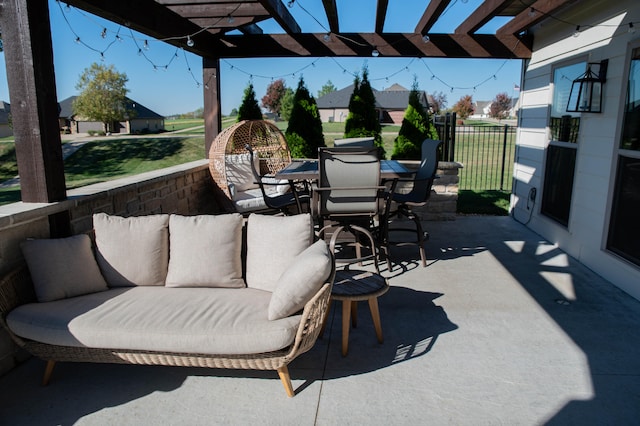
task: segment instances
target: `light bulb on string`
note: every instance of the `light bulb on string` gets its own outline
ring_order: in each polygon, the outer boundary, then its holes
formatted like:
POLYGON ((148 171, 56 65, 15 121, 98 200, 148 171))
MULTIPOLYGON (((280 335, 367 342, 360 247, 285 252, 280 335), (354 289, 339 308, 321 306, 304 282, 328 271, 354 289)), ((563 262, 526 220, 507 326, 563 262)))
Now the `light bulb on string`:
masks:
POLYGON ((323 39, 325 42, 329 42, 331 40, 331 36, 330 33, 326 33, 323 37, 323 39))
POLYGON ((573 34, 573 37, 577 37, 576 38, 580 36, 580 25, 577 25, 575 30, 573 34))
POLYGON ((531 17, 535 17, 536 14, 536 10, 532 7, 531 7, 528 13, 528 16, 531 17))
POLYGON ((428 43, 430 41, 430 37, 429 36, 425 34, 424 36, 423 34, 422 40, 424 43, 428 43))
POLYGON ((374 48, 371 53, 371 54, 373 57, 377 57, 381 54, 380 53, 377 49, 378 48, 374 48))
POLYGON ((101 33, 101 38, 105 39, 107 36, 107 28, 103 28, 102 32, 101 33))
POLYGON ((189 36, 187 36, 187 41, 186 43, 188 47, 192 47, 196 44, 195 43, 191 37, 189 36))
POLYGON ((79 36, 77 36, 75 40, 76 43, 79 44, 81 43, 81 40, 79 36))
POLYGON ((149 47, 148 40, 144 40, 143 49, 148 51, 149 49, 149 47))
POLYGON ((628 33, 631 34, 635 33, 636 30, 633 24, 633 22, 630 22, 628 28, 628 33))

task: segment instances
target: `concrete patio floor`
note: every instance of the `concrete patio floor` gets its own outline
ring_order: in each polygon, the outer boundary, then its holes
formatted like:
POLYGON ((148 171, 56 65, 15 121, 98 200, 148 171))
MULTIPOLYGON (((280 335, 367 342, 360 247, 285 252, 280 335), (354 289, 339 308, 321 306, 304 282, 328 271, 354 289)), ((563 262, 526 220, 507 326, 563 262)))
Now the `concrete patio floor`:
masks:
POLYGON ((454 222, 429 222, 428 268, 420 267, 415 247, 395 251, 402 265, 384 273, 393 288, 379 300, 385 343, 377 343, 366 304, 360 306, 358 327, 351 332, 348 357, 340 356, 340 312, 332 309, 324 338, 289 366, 297 396, 288 399, 276 372, 267 372, 95 364, 58 364, 49 387, 40 387, 43 361, 32 359, 0 378, 0 424, 13 425, 169 425, 254 424, 292 425, 377 424, 483 425, 592 424, 631 425, 640 423, 640 303, 509 217, 460 217, 454 222))

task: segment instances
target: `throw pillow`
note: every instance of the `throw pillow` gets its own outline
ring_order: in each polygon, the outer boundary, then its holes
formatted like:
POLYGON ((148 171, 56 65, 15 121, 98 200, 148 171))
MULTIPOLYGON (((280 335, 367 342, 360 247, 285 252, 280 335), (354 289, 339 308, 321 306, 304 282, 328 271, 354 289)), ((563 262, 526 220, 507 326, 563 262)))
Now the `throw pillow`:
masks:
POLYGON ((312 244, 314 235, 311 214, 302 214, 291 216, 274 216, 255 214, 251 214, 248 219, 247 226, 246 280, 248 287, 274 292, 277 285, 280 275, 290 266, 293 258, 302 252, 312 244))
POLYGON ((98 213, 93 216, 94 227, 97 251, 96 256, 102 273, 110 287, 164 285, 167 272, 169 251, 168 242, 168 229, 169 215, 163 214, 127 218, 98 213))
POLYGON ((242 275, 242 261, 241 256, 243 215, 236 214, 188 216, 171 215, 169 222, 169 233, 170 251, 168 272, 166 280, 166 287, 229 287, 233 288, 246 287, 242 275))
POLYGON ((285 270, 279 278, 278 283, 271 297, 268 309, 268 320, 274 320, 281 319, 300 311, 304 306, 326 281, 332 269, 332 257, 326 243, 322 240, 319 240, 293 259, 289 268, 285 270))
POLYGON ((36 297, 39 302, 46 302, 107 290, 107 285, 98 267, 92 250, 90 237, 84 233, 67 238, 27 240, 20 245, 32 278, 36 297))

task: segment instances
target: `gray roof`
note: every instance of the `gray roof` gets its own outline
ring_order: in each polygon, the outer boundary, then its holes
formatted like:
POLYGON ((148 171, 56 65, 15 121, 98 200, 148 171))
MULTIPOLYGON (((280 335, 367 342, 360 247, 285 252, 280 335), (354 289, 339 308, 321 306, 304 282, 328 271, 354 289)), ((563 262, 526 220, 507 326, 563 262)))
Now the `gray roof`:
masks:
MULTIPOLYGON (((165 117, 153 111, 141 104, 127 97, 126 99, 127 105, 127 110, 132 110, 136 112, 135 119, 161 119, 165 117)), ((60 111, 59 116, 62 118, 69 118, 73 117, 73 102, 78 96, 72 96, 60 102, 59 101, 60 111)))
MULTIPOLYGON (((372 88, 376 101, 376 108, 391 110, 404 110, 408 106, 408 102, 410 91, 396 83, 387 89, 380 91, 372 88)), ((331 92, 317 99, 317 105, 319 109, 344 108, 348 108, 351 95, 355 86, 352 84, 342 89, 331 92)), ((421 102, 426 109, 428 105, 426 94, 424 91, 419 91, 421 102)))

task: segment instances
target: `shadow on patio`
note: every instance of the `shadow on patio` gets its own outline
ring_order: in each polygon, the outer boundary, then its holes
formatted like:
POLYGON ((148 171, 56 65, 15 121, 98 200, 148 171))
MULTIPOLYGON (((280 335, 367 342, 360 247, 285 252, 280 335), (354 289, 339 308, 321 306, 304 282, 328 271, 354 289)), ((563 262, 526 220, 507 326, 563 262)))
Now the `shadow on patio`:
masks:
POLYGON ((350 333, 349 356, 340 356, 340 311, 332 310, 323 340, 289 366, 297 396, 287 399, 275 372, 265 372, 115 365, 59 364, 49 387, 39 387, 44 362, 32 359, 0 379, 0 424, 243 424, 254 422, 265 424, 500 424, 634 424, 640 415, 640 304, 520 224, 508 217, 460 217, 454 222, 426 222, 431 235, 427 251, 429 267, 421 268, 416 248, 397 249, 394 254, 401 266, 385 272, 393 288, 379 300, 385 343, 378 345, 366 304, 360 307, 358 327, 350 333))

